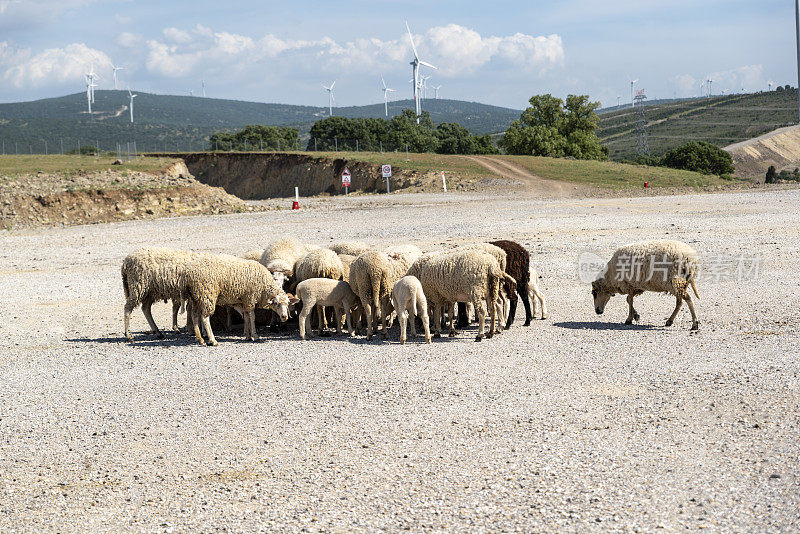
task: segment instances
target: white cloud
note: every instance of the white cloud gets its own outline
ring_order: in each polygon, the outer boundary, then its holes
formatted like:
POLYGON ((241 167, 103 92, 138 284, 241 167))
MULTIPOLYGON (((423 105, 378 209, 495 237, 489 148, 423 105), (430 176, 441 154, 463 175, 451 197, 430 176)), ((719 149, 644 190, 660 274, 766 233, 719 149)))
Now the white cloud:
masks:
POLYGON ((116 39, 116 43, 121 46, 127 48, 134 48, 142 44, 143 44, 144 40, 142 36, 138 34, 127 32, 123 32, 118 35, 116 39))
POLYGON ((699 93, 699 82, 694 76, 687 74, 673 76, 673 81, 679 93, 683 96, 689 96, 699 93))
POLYGON ((61 48, 51 48, 34 55, 29 49, 13 49, 4 41, 0 47, 0 70, 2 77, 16 87, 39 87, 50 84, 62 84, 83 81, 84 75, 93 63, 95 70, 106 70, 110 69, 111 62, 108 56, 101 51, 89 47, 83 43, 73 43, 61 48))
POLYGON ((187 31, 183 30, 173 27, 167 27, 162 32, 166 39, 171 41, 175 43, 187 43, 192 40, 192 36, 187 31))
POLYGON ((763 73, 763 65, 746 65, 730 70, 714 72, 709 75, 705 78, 713 80, 712 89, 715 94, 719 94, 723 89, 729 92, 738 92, 743 88, 747 91, 763 89, 766 85, 766 80, 763 73))

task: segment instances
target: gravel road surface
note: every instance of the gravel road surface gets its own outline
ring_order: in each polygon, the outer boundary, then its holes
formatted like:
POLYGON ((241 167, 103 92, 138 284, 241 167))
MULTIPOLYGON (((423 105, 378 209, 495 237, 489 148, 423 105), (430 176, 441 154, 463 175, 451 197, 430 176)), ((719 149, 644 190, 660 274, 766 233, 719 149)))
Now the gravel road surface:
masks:
MULTIPOLYGON (((717 531, 796 531, 800 526, 800 190, 640 198, 543 200, 514 196, 438 194, 363 196, 303 201, 302 210, 140 221, 0 233, 0 531, 374 531, 378 530, 535 531, 672 531, 705 527, 717 531), (549 319, 515 327, 493 339, 474 343, 475 327, 425 346, 420 337, 401 347, 396 324, 389 342, 337 337, 300 342, 295 334, 269 334, 257 344, 219 333, 220 347, 202 348, 184 334, 169 333, 164 341, 147 338, 142 312, 134 311, 135 345, 121 341, 123 297, 119 269, 123 257, 137 246, 156 245, 235 253, 262 246, 284 232, 321 245, 349 237, 382 245, 413 241, 425 249, 463 242, 503 238, 515 239, 529 247, 551 310, 549 319), (699 281, 701 330, 694 335, 685 306, 672 328, 662 327, 674 304, 673 298, 649 293, 637 299, 641 323, 625 327, 625 297, 614 297, 603 316, 594 315, 589 286, 578 279, 578 256, 587 251, 608 258, 620 244, 651 238, 680 238, 697 249, 707 267, 699 281)), ((158 303, 153 310, 159 326, 169 326, 170 306, 158 303)))

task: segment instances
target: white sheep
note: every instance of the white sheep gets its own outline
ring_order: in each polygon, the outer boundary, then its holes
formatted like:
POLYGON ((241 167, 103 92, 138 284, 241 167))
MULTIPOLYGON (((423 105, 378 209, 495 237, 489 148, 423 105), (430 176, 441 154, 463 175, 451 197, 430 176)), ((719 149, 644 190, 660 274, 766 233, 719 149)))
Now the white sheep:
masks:
MULTIPOLYGON (((441 309, 451 310, 456 302, 472 302, 478 316, 479 331, 475 341, 479 341, 484 337, 485 319, 484 299, 488 305, 491 320, 488 337, 494 336, 497 307, 493 305, 499 299, 499 284, 505 280, 515 288, 515 280, 502 271, 498 262, 491 254, 478 249, 459 251, 427 256, 423 256, 414 263, 408 271, 409 275, 416 276, 421 282, 425 296, 433 308, 436 337, 441 336, 441 309)), ((450 337, 456 335, 451 313, 450 328, 450 337)))
POLYGON ((378 325, 382 324, 382 333, 384 339, 388 338, 387 319, 392 310, 390 294, 395 282, 405 275, 409 267, 413 263, 415 251, 411 256, 398 252, 391 257, 385 253, 372 251, 362 254, 352 263, 350 271, 350 283, 354 291, 360 298, 366 318, 367 328, 367 340, 371 340, 372 336, 378 325))
POLYGON ((634 320, 639 321, 639 315, 633 307, 633 298, 647 291, 667 293, 676 297, 676 307, 666 323, 670 327, 685 300, 692 316, 692 330, 698 330, 699 324, 693 302, 688 290, 690 286, 696 297, 700 297, 694 282, 699 269, 699 258, 695 250, 685 243, 671 240, 659 240, 629 244, 618 249, 611 258, 602 274, 592 284, 592 292, 596 314, 602 314, 610 298, 616 294, 626 294, 630 312, 624 324, 632 324, 634 320))
POLYGON ((210 323, 210 318, 217 305, 233 307, 243 315, 245 323, 244 336, 253 341, 259 339, 255 327, 255 308, 268 308, 278 315, 281 321, 285 322, 288 317, 289 297, 275 282, 270 272, 262 265, 255 262, 227 255, 205 255, 191 262, 186 271, 186 284, 183 294, 185 298, 191 299, 195 337, 200 344, 205 345, 199 326, 201 322, 208 338, 208 345, 217 346, 210 323))
POLYGON ((329 249, 325 248, 319 248, 309 252, 294 264, 295 284, 311 278, 328 278, 334 280, 342 280, 344 276, 344 269, 342 261, 336 253, 329 249))
POLYGON ((415 315, 419 317, 423 325, 426 344, 431 342, 428 311, 428 304, 420 281, 415 276, 404 276, 394 284, 391 294, 392 303, 398 316, 400 327, 400 343, 404 344, 406 340, 407 321, 410 320, 412 337, 416 336, 415 315))
POLYGON ((201 255, 194 252, 153 247, 137 249, 124 259, 121 269, 123 288, 126 300, 124 308, 124 335, 128 340, 134 341, 130 331, 130 318, 132 310, 140 304, 153 334, 160 338, 164 337, 152 317, 151 308, 153 302, 160 300, 171 300, 173 307, 173 330, 178 331, 177 318, 182 302, 182 292, 185 286, 185 278, 186 270, 190 263, 201 255))
POLYGON ((531 305, 532 315, 535 316, 537 312, 537 299, 541 309, 541 319, 546 320, 548 313, 545 299, 540 289, 538 281, 540 277, 536 269, 532 265, 529 270, 530 274, 529 282, 528 295, 531 305))
POLYGON ((283 237, 270 243, 264 251, 259 262, 272 272, 279 271, 283 271, 289 276, 294 275, 294 267, 297 261, 307 254, 311 250, 318 247, 305 245, 296 239, 289 237, 283 237))
POLYGON ((296 289, 295 297, 303 303, 302 311, 299 316, 299 327, 301 339, 305 340, 307 331, 311 333, 310 315, 316 305, 319 317, 319 335, 323 334, 323 307, 333 307, 336 326, 336 334, 341 333, 341 319, 344 315, 349 336, 355 336, 352 320, 351 312, 358 303, 358 298, 347 282, 334 280, 326 278, 310 278, 299 283, 296 289))
POLYGON ((253 249, 248 251, 241 255, 242 258, 259 262, 264 253, 264 249, 253 249))
POLYGON ((343 268, 343 280, 349 282, 350 267, 357 257, 357 256, 346 254, 338 253, 339 258, 342 262, 343 268))
POLYGON ((400 245, 393 245, 385 248, 384 252, 391 257, 403 256, 408 259, 410 259, 412 263, 423 254, 418 246, 411 244, 402 244, 400 245))
POLYGON ((340 255, 344 254, 356 257, 368 251, 374 250, 374 248, 360 241, 348 241, 331 244, 328 248, 340 255))

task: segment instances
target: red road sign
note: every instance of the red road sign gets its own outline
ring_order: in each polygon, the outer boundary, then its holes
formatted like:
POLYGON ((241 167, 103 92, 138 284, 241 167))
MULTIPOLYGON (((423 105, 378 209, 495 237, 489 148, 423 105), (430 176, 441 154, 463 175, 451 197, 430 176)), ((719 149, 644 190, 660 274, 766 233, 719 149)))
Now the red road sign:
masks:
POLYGON ((349 187, 351 184, 351 175, 349 170, 345 167, 345 168, 342 173, 342 186, 345 187, 349 187))

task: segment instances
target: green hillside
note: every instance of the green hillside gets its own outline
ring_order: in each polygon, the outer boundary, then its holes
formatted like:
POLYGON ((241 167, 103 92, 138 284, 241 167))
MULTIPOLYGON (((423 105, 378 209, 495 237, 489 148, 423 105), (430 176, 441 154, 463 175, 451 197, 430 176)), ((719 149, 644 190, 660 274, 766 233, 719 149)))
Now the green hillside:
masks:
MULTIPOLYGON (((798 123, 797 91, 793 89, 760 93, 669 101, 645 107, 649 147, 652 155, 660 156, 670 149, 692 140, 706 141, 722 147, 763 134, 783 126, 798 123)), ((602 143, 609 148, 609 156, 613 161, 636 157, 636 129, 639 118, 639 110, 628 107, 600 114, 600 128, 599 135, 602 143)))
MULTIPOLYGON (((199 150, 212 133, 222 130, 236 130, 248 124, 283 125, 297 127, 304 136, 316 120, 327 116, 327 108, 237 101, 185 96, 174 96, 139 93, 134 103, 136 125, 130 125, 127 91, 97 90, 92 115, 87 114, 85 93, 28 102, 0 104, 0 137, 6 153, 44 153, 46 141, 48 152, 61 151, 62 140, 66 151, 79 144, 99 144, 103 150, 114 150, 118 143, 126 144, 135 140, 140 151, 174 151, 199 150)), ((457 122, 476 134, 503 132, 511 121, 519 117, 520 111, 470 102, 427 99, 422 107, 430 112, 434 122, 457 122)), ((334 108, 334 115, 349 117, 384 117, 383 103, 365 106, 334 108)), ((414 106, 412 100, 402 100, 389 103, 390 117, 414 106)))

